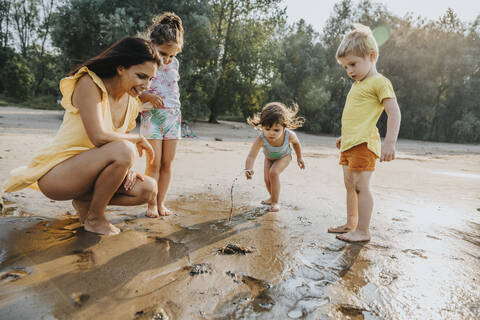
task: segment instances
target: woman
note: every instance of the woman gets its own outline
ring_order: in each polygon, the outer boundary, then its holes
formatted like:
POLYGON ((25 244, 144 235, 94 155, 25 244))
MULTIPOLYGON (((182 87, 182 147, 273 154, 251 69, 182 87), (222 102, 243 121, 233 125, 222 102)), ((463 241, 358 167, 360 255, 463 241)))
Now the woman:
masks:
POLYGON ((47 197, 54 200, 68 200, 73 199, 72 204, 78 212, 80 221, 87 231, 109 235, 119 233, 119 229, 108 222, 105 216, 107 204, 129 206, 155 201, 157 188, 155 180, 130 170, 136 157, 135 145, 141 157, 144 150, 153 159, 153 149, 146 139, 140 135, 127 133, 134 128, 141 103, 138 99, 139 94, 148 88, 161 62, 159 55, 150 42, 139 38, 129 37, 119 41, 95 57, 88 60, 60 82, 60 89, 63 95, 61 104, 66 110, 62 124, 52 145, 40 151, 30 163, 28 167, 15 168, 4 186, 4 191, 9 192, 19 190, 34 184, 47 197))

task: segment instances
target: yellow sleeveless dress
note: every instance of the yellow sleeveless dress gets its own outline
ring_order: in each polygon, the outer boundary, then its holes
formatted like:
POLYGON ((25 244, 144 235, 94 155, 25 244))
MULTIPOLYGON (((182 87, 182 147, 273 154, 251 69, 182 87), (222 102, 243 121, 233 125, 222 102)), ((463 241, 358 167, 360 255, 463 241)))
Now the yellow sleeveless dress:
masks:
POLYGON ((17 168, 11 171, 9 176, 3 187, 3 192, 13 192, 28 187, 38 190, 37 181, 51 169, 60 163, 76 155, 95 147, 89 139, 84 127, 78 108, 72 105, 72 96, 79 78, 88 73, 93 80, 102 92, 102 99, 101 103, 104 128, 111 131, 123 133, 131 131, 136 125, 135 121, 140 109, 141 104, 138 98, 129 97, 126 113, 123 124, 120 127, 116 128, 113 123, 107 92, 103 82, 94 72, 90 71, 87 67, 82 67, 75 75, 64 78, 60 81, 60 90, 63 96, 61 104, 66 111, 61 125, 52 144, 41 150, 27 166, 17 168))

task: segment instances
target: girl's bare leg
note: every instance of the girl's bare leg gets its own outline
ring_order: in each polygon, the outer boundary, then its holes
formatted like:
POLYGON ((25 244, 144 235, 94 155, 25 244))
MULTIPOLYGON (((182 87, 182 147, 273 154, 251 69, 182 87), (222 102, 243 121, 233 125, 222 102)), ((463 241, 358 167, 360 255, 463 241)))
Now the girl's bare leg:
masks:
POLYGON ((160 166, 160 172, 157 184, 158 184, 158 192, 157 197, 158 213, 162 216, 167 216, 172 214, 173 212, 166 208, 164 203, 166 198, 167 193, 169 188, 172 176, 172 172, 171 168, 175 156, 178 143, 178 139, 171 139, 167 140, 163 140, 162 152, 162 156, 160 166))
POLYGON ((288 166, 292 159, 291 155, 282 158, 274 161, 270 169, 269 173, 269 177, 271 192, 271 205, 268 211, 277 212, 280 210, 280 206, 278 204, 279 200, 280 188, 280 178, 279 180, 280 175, 284 170, 288 166))
MULTIPOLYGON (((125 141, 115 141, 104 145, 98 148, 91 149, 64 161, 53 168, 38 181, 39 188, 47 197, 56 200, 81 199, 91 193, 91 199, 85 221, 85 230, 103 234, 115 234, 120 231, 105 219, 105 209, 121 186, 128 170, 132 166, 135 159, 136 151, 135 147, 132 143, 125 141)), ((151 195, 154 191, 150 190, 146 196, 132 195, 134 200, 129 203, 139 203, 151 195)), ((143 187, 151 187, 153 183, 147 184, 143 187)))
POLYGON ((347 220, 345 224, 338 226, 334 227, 330 227, 328 230, 329 233, 346 233, 353 230, 357 227, 358 219, 358 199, 356 187, 356 183, 355 179, 354 172, 349 169, 348 166, 343 166, 344 180, 346 191, 347 220))
POLYGON ((261 204, 270 205, 271 203, 271 188, 269 175, 270 169, 273 163, 273 161, 266 158, 265 157, 264 164, 264 180, 266 187, 267 190, 270 196, 268 199, 261 201, 261 204))
POLYGON ((358 225, 354 230, 342 235, 337 235, 337 238, 349 242, 356 242, 369 241, 370 237, 369 228, 372 210, 373 210, 373 198, 370 189, 370 181, 373 171, 357 171, 359 172, 354 172, 355 188, 358 194, 358 225))
MULTIPOLYGON (((162 152, 163 140, 157 140, 149 139, 150 144, 151 144, 155 154, 155 158, 151 164, 149 159, 147 159, 145 174, 150 177, 152 177, 155 181, 159 181, 160 171, 160 167, 163 155, 162 152)), ((155 198, 148 202, 148 205, 146 215, 149 217, 154 218, 159 217, 157 198, 155 198)))

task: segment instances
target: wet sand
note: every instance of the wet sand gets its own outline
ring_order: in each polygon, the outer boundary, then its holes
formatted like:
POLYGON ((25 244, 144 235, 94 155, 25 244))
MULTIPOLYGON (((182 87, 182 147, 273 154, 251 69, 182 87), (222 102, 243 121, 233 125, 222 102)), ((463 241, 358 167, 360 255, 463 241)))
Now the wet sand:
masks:
MULTIPOLYGON (((174 177, 167 205, 176 212, 173 216, 157 219, 145 218, 146 206, 130 207, 109 207, 107 217, 123 231, 117 236, 106 237, 84 232, 69 202, 51 201, 31 189, 3 195, 4 205, 0 223, 0 319, 480 319, 480 174, 480 146, 407 141, 399 141, 396 161, 378 164, 372 183, 375 201, 371 227, 372 239, 368 244, 346 244, 325 231, 329 226, 343 223, 345 216, 345 195, 334 137, 300 134, 307 169, 301 172, 293 161, 282 175, 281 213, 269 213, 258 203, 267 197, 263 181, 263 154, 256 161, 254 179, 248 181, 241 176, 245 158, 256 132, 245 124, 224 122, 219 125, 196 123, 191 127, 198 138, 181 140, 174 167, 174 177), (251 252, 233 254, 221 253, 231 243, 251 252), (230 220, 232 182, 235 178, 233 216, 230 220)), ((4 181, 10 170, 19 165, 25 165, 35 152, 52 140, 61 120, 62 112, 0 107, 0 180, 4 181)), ((143 172, 145 159, 138 159, 135 167, 143 172)))

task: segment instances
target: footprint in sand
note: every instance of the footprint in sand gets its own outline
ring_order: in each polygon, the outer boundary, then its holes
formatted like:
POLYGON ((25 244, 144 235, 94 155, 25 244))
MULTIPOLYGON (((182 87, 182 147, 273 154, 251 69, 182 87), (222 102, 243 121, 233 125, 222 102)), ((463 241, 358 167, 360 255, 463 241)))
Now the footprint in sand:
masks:
POLYGON ((95 264, 94 254, 92 251, 88 250, 83 251, 81 250, 76 251, 72 252, 78 256, 78 260, 75 261, 75 262, 79 268, 79 269, 83 270, 88 269, 94 266, 95 264))
POLYGON ((5 272, 0 275, 0 280, 3 282, 10 282, 18 280, 28 275, 29 273, 26 271, 22 269, 15 269, 17 270, 13 270, 5 272))
POLYGON ((185 269, 190 269, 190 275, 195 276, 193 275, 206 274, 211 273, 213 269, 212 268, 211 264, 207 263, 201 263, 197 264, 194 264, 194 265, 190 267, 186 267, 185 269))
POLYGON ((406 249, 401 251, 404 253, 406 253, 415 256, 425 259, 427 259, 427 256, 424 255, 425 251, 420 249, 406 249))

